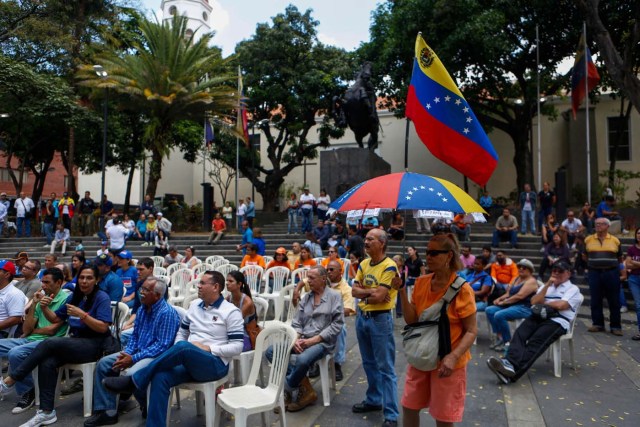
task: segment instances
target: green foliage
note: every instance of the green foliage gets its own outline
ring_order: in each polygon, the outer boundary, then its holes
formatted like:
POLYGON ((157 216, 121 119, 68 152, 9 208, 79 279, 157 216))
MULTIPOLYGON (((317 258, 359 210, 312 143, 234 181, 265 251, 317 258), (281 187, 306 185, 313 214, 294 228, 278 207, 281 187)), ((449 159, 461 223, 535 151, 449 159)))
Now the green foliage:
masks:
MULTIPOLYGON (((638 172, 615 169, 613 174, 614 176, 614 181, 612 190, 618 204, 622 205, 626 205, 626 193, 629 188, 629 180, 640 179, 640 172, 638 172)), ((610 170, 604 170, 599 172, 599 177, 609 179, 610 170)), ((601 183, 602 187, 606 187, 607 183, 601 183)))

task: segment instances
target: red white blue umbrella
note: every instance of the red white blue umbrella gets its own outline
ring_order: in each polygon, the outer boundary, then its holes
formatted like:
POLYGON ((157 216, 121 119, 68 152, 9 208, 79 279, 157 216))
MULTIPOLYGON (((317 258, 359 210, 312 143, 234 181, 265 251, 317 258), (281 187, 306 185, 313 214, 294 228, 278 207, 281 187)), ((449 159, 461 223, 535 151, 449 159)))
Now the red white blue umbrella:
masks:
POLYGON ((447 180, 425 175, 407 172, 402 172, 380 176, 358 184, 347 191, 330 204, 330 208, 340 212, 367 209, 391 209, 433 211, 433 215, 424 215, 436 217, 442 216, 437 212, 458 213, 486 213, 478 203, 462 189, 447 180))

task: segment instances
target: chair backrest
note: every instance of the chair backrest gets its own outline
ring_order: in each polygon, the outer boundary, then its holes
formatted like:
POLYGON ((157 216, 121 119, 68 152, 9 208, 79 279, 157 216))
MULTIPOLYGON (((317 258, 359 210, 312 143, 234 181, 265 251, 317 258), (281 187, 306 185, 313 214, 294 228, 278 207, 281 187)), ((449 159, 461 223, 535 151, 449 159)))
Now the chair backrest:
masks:
POLYGON ((573 333, 576 321, 578 317, 578 313, 581 306, 584 301, 584 295, 580 294, 580 299, 579 303, 576 308, 574 317, 570 324, 569 328, 567 332, 564 336, 567 338, 572 338, 573 333))
POLYGON ((274 258, 272 256, 264 255, 263 257, 265 264, 266 265, 267 265, 272 261, 273 261, 274 258))
POLYGON ((220 266, 227 264, 229 264, 229 260, 225 259, 221 259, 214 261, 211 263, 208 264, 211 265, 213 269, 215 269, 220 266))
POLYGON ((167 273, 170 277, 176 271, 187 268, 188 267, 184 264, 180 263, 175 263, 170 265, 165 269, 167 269, 167 273))
POLYGON ((189 281, 186 286, 186 290, 185 295, 196 294, 197 296, 198 288, 198 284, 200 280, 201 279, 197 278, 189 281))
POLYGON ((302 280, 307 277, 309 269, 308 267, 303 267, 296 269, 291 272, 291 284, 296 284, 301 280, 302 280))
POLYGON ((267 300, 261 297, 257 296, 253 296, 253 301, 256 309, 257 321, 259 326, 264 327, 266 319, 269 304, 267 300))
POLYGON ((191 269, 193 273, 193 277, 194 279, 198 277, 198 276, 206 271, 211 270, 213 270, 213 268, 210 264, 206 263, 200 263, 195 266, 191 269))
POLYGON ((111 306, 113 323, 118 322, 118 330, 120 331, 127 320, 128 320, 129 316, 130 309, 126 303, 120 302, 116 303, 112 302, 111 306))
POLYGON ((167 274, 167 269, 163 267, 161 267, 156 266, 153 270, 153 275, 156 276, 166 276, 167 274))
POLYGON ((276 400, 281 395, 288 366, 291 351, 297 337, 297 333, 292 327, 281 322, 273 322, 264 328, 257 337, 254 356, 251 370, 247 384, 252 385, 256 385, 262 362, 264 352, 269 345, 273 350, 268 382, 266 388, 270 388, 275 392, 274 397, 276 400))
POLYGON ((153 260, 155 267, 163 267, 164 261, 164 257, 160 256, 152 256, 151 259, 153 260))
MULTIPOLYGON (((293 303, 293 293, 295 289, 295 285, 288 285, 282 289, 280 293, 281 297, 285 303, 288 299, 288 308, 286 314, 285 323, 291 324, 296 312, 296 307, 293 303)), ((285 307, 284 302, 280 307, 285 307)))
POLYGON ((224 264, 215 268, 215 271, 217 271, 221 273, 225 278, 226 280, 226 276, 232 271, 236 271, 240 269, 236 265, 232 264, 224 264))
POLYGON ((350 279, 349 278, 349 271, 351 263, 350 259, 346 258, 342 258, 343 263, 344 265, 343 274, 343 278, 346 280, 350 279))
POLYGON ((182 307, 186 310, 188 310, 189 307, 192 301, 193 301, 199 298, 198 297, 197 293, 193 294, 187 294, 182 302, 182 307))
POLYGON ((273 277, 272 286, 272 294, 278 294, 282 288, 288 284, 290 272, 289 268, 280 266, 278 266, 267 269, 263 276, 265 281, 265 293, 268 293, 269 282, 273 277))
POLYGON ((192 273, 190 269, 180 269, 176 271, 171 275, 171 288, 175 288, 179 289, 179 295, 183 296, 186 295, 187 285, 192 279, 192 273))
POLYGON ((165 285, 166 283, 167 288, 169 288, 170 284, 170 276, 166 275, 154 275, 156 278, 164 280, 165 285))
POLYGON ((255 265, 247 265, 249 266, 242 267, 239 271, 244 274, 246 282, 250 289, 252 294, 256 294, 256 295, 260 293, 260 285, 264 270, 262 267, 255 265))
POLYGON ((209 264, 214 264, 215 261, 222 260, 224 259, 224 257, 219 255, 211 255, 205 259, 205 262, 209 264))
POLYGON ((316 261, 316 265, 321 265, 321 264, 324 259, 324 257, 317 257, 313 259, 316 261))

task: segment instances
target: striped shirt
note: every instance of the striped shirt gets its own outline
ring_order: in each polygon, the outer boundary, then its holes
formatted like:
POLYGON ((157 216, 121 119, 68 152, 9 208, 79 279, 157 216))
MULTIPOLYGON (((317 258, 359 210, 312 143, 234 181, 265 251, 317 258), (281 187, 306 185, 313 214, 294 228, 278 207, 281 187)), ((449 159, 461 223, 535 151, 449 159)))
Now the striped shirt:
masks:
POLYGON ((178 314, 175 309, 168 304, 164 299, 161 299, 148 309, 143 305, 137 310, 133 332, 131 338, 124 351, 131 356, 134 363, 146 358, 153 358, 157 357, 172 346, 176 336, 180 323, 180 319, 178 314))
POLYGON ((619 263, 622 256, 622 251, 620 241, 615 237, 607 233, 607 234, 601 241, 596 234, 588 236, 585 240, 585 247, 588 259, 587 263, 589 269, 609 269, 618 268, 619 263))
POLYGON ((220 296, 217 300, 210 305, 206 305, 202 299, 196 299, 190 305, 187 313, 182 321, 175 342, 183 341, 196 342, 209 346, 212 354, 221 358, 226 365, 232 357, 241 353, 243 349, 244 339, 244 323, 241 311, 237 307, 220 296))

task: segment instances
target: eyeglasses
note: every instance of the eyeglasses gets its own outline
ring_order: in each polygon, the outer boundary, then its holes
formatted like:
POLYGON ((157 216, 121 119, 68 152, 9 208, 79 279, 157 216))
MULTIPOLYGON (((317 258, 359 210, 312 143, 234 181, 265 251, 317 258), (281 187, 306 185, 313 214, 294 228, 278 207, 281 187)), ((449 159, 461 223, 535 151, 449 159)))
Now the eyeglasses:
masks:
POLYGON ((596 227, 598 225, 604 226, 602 225, 607 225, 607 223, 605 222, 597 222, 595 223, 596 227))
POLYGON ((211 281, 207 282, 206 282, 202 280, 198 281, 199 285, 204 285, 208 284, 211 285, 215 285, 216 283, 211 281))
POLYGON ((429 257, 434 257, 441 254, 445 254, 451 252, 448 250, 427 250, 426 252, 426 256, 429 257))
POLYGON ((139 292, 148 293, 154 292, 154 289, 150 288, 141 287, 139 292))

